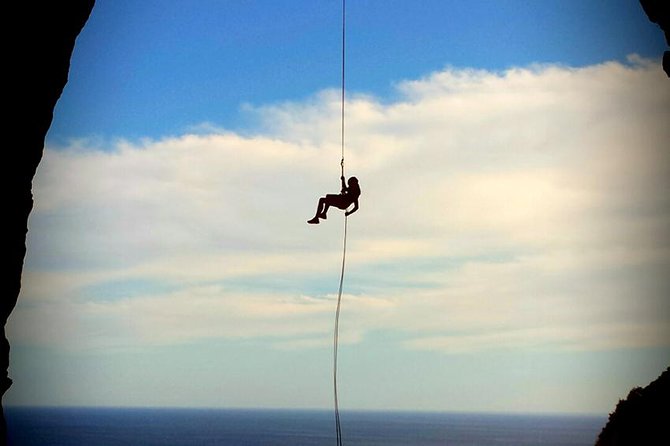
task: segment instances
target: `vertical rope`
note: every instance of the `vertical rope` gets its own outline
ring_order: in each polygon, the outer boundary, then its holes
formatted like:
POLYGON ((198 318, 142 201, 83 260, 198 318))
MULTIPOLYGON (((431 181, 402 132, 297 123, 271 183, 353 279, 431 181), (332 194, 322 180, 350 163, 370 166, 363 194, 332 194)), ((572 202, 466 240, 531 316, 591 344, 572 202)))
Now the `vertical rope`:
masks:
MULTIPOLYGON (((334 398, 335 420, 337 446, 342 446, 342 437, 341 424, 339 410, 337 379, 339 328, 339 320, 345 268, 347 233, 347 223, 348 219, 345 214, 344 224, 343 251, 336 312, 334 331, 333 364, 333 376, 334 398)), ((341 176, 344 177, 345 126, 345 64, 346 20, 346 0, 342 0, 342 37, 341 72, 341 172, 341 176)))
POLYGON ((340 277, 338 293, 336 315, 335 319, 334 338, 333 376, 335 413, 336 432, 337 442, 337 446, 342 446, 342 436, 339 410, 338 397, 337 376, 338 354, 339 326, 339 319, 341 307, 341 301, 343 289, 343 283, 345 268, 346 253, 347 233, 347 223, 348 219, 345 215, 344 225, 343 252, 340 277))
POLYGON ((346 30, 346 0, 342 0, 342 40, 341 44, 342 48, 341 59, 341 175, 344 176, 344 166, 345 144, 345 70, 346 30))

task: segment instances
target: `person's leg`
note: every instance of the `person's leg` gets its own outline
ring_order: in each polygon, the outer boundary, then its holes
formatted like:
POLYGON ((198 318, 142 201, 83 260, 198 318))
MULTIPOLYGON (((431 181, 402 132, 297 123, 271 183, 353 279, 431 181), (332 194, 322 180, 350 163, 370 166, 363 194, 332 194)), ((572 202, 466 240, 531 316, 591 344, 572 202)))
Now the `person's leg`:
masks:
POLYGON ((329 194, 322 198, 321 201, 323 205, 321 208, 321 211, 317 214, 320 218, 325 219, 327 219, 327 214, 328 210, 332 203, 332 196, 329 194))
POLYGON ((348 205, 342 195, 332 194, 327 194, 326 196, 320 198, 318 204, 315 217, 308 221, 308 223, 315 224, 319 223, 319 219, 327 219, 327 212, 330 206, 336 207, 340 209, 346 209, 348 205))
POLYGON ((341 208, 341 199, 342 199, 341 195, 332 194, 328 194, 323 198, 324 205, 323 210, 318 214, 320 218, 325 219, 327 218, 327 212, 330 206, 334 206, 340 208, 341 208))
POLYGON ((326 202, 325 197, 321 197, 318 202, 315 216, 310 220, 308 220, 308 223, 313 224, 318 224, 319 222, 319 218, 326 218, 323 210, 326 205, 325 202, 326 202), (321 215, 323 214, 324 216, 321 215))

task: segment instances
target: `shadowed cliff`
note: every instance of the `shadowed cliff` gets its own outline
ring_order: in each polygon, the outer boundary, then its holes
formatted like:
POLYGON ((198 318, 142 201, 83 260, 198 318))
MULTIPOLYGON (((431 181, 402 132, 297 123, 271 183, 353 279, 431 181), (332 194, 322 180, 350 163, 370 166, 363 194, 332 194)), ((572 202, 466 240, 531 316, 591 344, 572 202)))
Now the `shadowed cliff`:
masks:
POLYGON ((631 390, 625 400, 620 400, 616 407, 615 411, 610 414, 608 422, 599 435, 596 446, 612 446, 670 444, 670 428, 668 424, 670 412, 670 366, 654 381, 644 388, 637 387, 631 390))
MULTIPOLYGON (((640 0, 640 3, 650 21, 657 24, 664 33, 667 46, 670 46, 670 2, 667 0, 640 0)), ((670 78, 670 51, 665 51, 663 57, 663 69, 670 78)))
MULTIPOLYGON (((21 275, 26 248, 25 244, 28 217, 33 205, 31 188, 33 177, 42 155, 45 136, 51 124, 55 105, 67 81, 70 61, 76 38, 89 16, 95 0, 69 0, 64 2, 46 1, 9 2, 5 8, 4 18, 13 25, 5 36, 4 66, 7 77, 5 81, 5 108, 7 119, 5 134, 8 138, 3 174, 9 183, 4 215, 5 228, 2 232, 6 275, 0 308, 3 327, 0 350, 0 395, 4 395, 12 382, 8 375, 9 347, 4 328, 8 317, 15 306, 20 289, 21 275)), ((6 428, 3 411, 0 405, 0 438, 6 438, 6 428)))

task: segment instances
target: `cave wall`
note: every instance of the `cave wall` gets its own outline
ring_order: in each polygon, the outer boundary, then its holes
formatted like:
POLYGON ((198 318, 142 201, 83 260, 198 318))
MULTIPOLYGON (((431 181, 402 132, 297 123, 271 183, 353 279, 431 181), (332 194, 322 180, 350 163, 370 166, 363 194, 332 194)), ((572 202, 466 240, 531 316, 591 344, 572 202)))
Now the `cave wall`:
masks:
MULTIPOLYGON (((3 54, 5 71, 5 115, 8 121, 5 125, 5 134, 8 138, 3 166, 4 175, 9 184, 5 212, 5 223, 3 232, 4 266, 6 272, 5 289, 2 294, 0 307, 3 329, 0 341, 0 395, 4 396, 12 382, 8 375, 9 357, 9 345, 5 333, 6 322, 16 303, 20 290, 21 276, 26 249, 26 238, 28 217, 33 205, 32 192, 32 180, 42 156, 45 137, 52 121, 54 107, 67 81, 70 62, 76 38, 86 22, 94 5, 94 0, 68 0, 63 2, 49 1, 31 1, 9 2, 4 8, 5 21, 14 25, 6 28, 3 54)), ((6 428, 3 411, 0 404, 0 438, 6 438, 6 428)))
MULTIPOLYGON (((660 27, 664 34, 666 42, 666 45, 670 46, 670 2, 667 0, 640 0, 640 3, 644 11, 651 22, 656 24, 660 27)), ((670 51, 665 51, 663 56, 662 63, 663 69, 670 78, 670 51)))

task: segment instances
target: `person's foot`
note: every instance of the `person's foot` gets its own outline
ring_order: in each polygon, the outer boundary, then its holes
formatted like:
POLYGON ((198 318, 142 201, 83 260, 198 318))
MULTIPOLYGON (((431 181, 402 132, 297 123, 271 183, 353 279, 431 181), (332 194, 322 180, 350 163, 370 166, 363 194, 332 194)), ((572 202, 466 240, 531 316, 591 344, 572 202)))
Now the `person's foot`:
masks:
POLYGON ((310 224, 319 224, 319 217, 314 217, 313 219, 306 221, 310 224))
POLYGON ((327 217, 326 213, 322 213, 318 215, 318 218, 326 220, 324 219, 327 219, 327 217))

